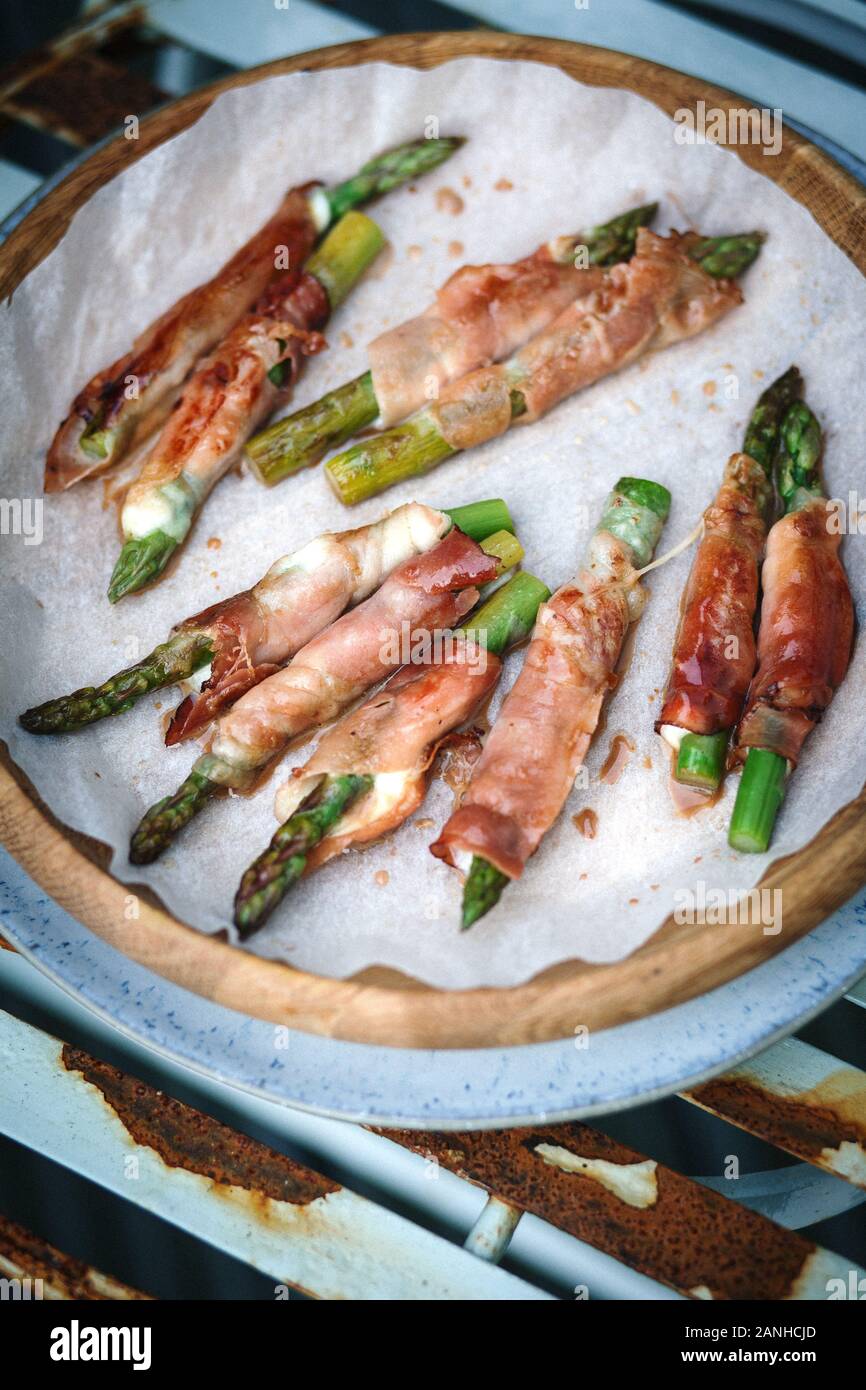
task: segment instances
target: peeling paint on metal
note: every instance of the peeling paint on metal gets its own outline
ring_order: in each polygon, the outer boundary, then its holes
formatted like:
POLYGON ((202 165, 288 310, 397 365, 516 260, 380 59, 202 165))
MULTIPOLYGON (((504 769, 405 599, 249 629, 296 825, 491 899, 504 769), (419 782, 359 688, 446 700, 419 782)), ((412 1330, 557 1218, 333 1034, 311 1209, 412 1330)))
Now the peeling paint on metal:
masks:
POLYGON ((149 1300, 151 1296, 132 1288, 104 1274, 80 1260, 65 1254, 22 1226, 0 1215, 0 1272, 6 1279, 41 1281, 40 1296, 47 1300, 149 1300))
POLYGON ((656 1163, 652 1159, 634 1164, 613 1164, 603 1160, 594 1160, 570 1152, 563 1147, 543 1144, 536 1146, 536 1151, 548 1165, 559 1168, 563 1172, 580 1175, 596 1181, 629 1206, 642 1209, 653 1205, 657 1199, 656 1163))
POLYGON ((257 1215, 267 1219, 267 1201, 284 1202, 300 1207, 340 1190, 339 1185, 279 1153, 73 1047, 64 1044, 62 1058, 65 1069, 76 1072, 97 1089, 136 1142, 154 1150, 166 1165, 202 1175, 218 1186, 241 1187, 261 1200, 257 1215))
POLYGON ((693 1298, 763 1300, 828 1296, 823 1286, 816 1292, 819 1270, 843 1274, 851 1263, 822 1250, 805 1238, 657 1163, 655 1170, 657 1197, 651 1207, 632 1207, 598 1182, 575 1180, 574 1174, 538 1162, 538 1148, 564 1149, 584 1159, 617 1167, 644 1165, 645 1157, 579 1121, 545 1128, 453 1133, 421 1133, 380 1129, 376 1132, 439 1164, 491 1194, 551 1224, 646 1275, 693 1298))
POLYGON ((842 1064, 798 1040, 789 1040, 760 1058, 684 1093, 684 1098, 756 1136, 823 1169, 866 1189, 866 1073, 842 1064))

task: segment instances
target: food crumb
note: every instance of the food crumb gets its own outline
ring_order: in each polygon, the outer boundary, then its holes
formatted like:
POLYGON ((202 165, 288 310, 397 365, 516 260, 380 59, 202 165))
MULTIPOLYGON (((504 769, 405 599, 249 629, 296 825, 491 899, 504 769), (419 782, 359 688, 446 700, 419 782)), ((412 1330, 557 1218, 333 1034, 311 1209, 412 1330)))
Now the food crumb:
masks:
POLYGON ((658 890, 660 885, 658 884, 651 884, 650 887, 651 891, 656 891, 658 890))
POLYGON ((469 189, 472 185, 472 178, 468 175, 464 174, 462 177, 462 187, 469 189))
POLYGON ((420 259, 423 253, 422 246, 415 244, 413 244, 407 247, 407 255, 410 260, 416 261, 420 259))
POLYGON ((693 863, 697 863, 701 862, 702 858, 702 855, 699 855, 694 858, 693 863))
POLYGON ((709 380, 704 382, 702 387, 703 393, 707 396, 711 396, 715 395, 717 387, 715 381, 709 380))
POLYGON ((382 869, 377 871, 374 876, 374 880, 378 886, 385 887, 389 881, 389 874, 387 870, 382 869))
POLYGON ((494 189, 497 191, 509 191, 513 189, 514 185, 509 179, 502 177, 494 185, 494 189))
POLYGON ((588 877, 588 873, 584 872, 579 875, 579 880, 582 881, 586 880, 588 877))
POLYGON ((649 755, 645 755, 643 760, 643 764, 644 768, 648 769, 652 769, 653 765, 652 759, 649 755))
POLYGON ((351 349, 354 345, 354 340, 348 332, 342 331, 339 338, 340 344, 344 349, 351 349))
POLYGON ((210 577, 216 579, 218 576, 218 572, 216 571, 211 571, 210 573, 210 577))
POLYGON ((592 840, 596 837, 598 826, 598 815, 590 808, 586 808, 572 816, 572 822, 584 838, 592 840))
POLYGON ((464 246, 462 242, 455 240, 448 243, 448 254, 453 257, 459 257, 464 252, 464 246))
POLYGON ((629 905, 637 905, 641 901, 637 897, 629 899, 629 905))
POLYGON ((630 413, 634 415, 637 415, 641 413, 641 408, 637 403, 630 399, 626 399, 625 404, 630 413))
POLYGON ((425 830, 433 827, 434 823, 433 819, 429 817, 423 817, 414 822, 414 824, 418 829, 425 830))
POLYGON ((446 186, 437 190, 435 197, 437 210, 450 213, 455 216, 460 214, 464 209, 464 202, 461 196, 452 188, 446 186))
POLYGON ((763 379, 765 372, 761 369, 757 368, 754 369, 752 374, 754 379, 759 380, 763 379))
POLYGON ((207 542, 207 547, 212 550, 217 550, 221 548, 222 543, 221 539, 215 536, 211 536, 207 542))

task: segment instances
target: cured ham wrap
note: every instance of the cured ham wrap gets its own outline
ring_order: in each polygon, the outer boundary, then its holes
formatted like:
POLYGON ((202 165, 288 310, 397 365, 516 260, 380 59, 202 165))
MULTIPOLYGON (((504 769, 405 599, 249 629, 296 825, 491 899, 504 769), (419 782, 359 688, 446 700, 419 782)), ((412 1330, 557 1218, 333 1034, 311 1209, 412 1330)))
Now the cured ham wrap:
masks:
POLYGON ((198 676, 198 688, 178 707, 165 738, 170 745, 197 734, 247 690, 278 669, 345 610, 367 598, 397 565, 433 547, 455 523, 475 539, 482 540, 496 532, 514 530, 508 510, 502 499, 491 499, 446 511, 408 502, 374 523, 338 533, 325 533, 276 561, 256 585, 178 623, 168 640, 134 665, 102 683, 47 702, 22 714, 20 724, 31 733, 64 733, 129 709, 143 694, 198 676))
POLYGON ((247 454, 260 479, 270 486, 318 460, 379 417, 386 428, 424 406, 442 388, 477 368, 503 360, 552 321, 573 300, 602 285, 603 268, 632 255, 637 229, 653 218, 656 204, 634 209, 607 224, 548 242, 514 264, 463 265, 440 289, 433 304, 422 313, 375 338, 368 348, 369 371, 270 427, 251 442, 247 454))
POLYGON ((500 574, 500 561, 455 527, 435 547, 398 565, 374 594, 307 643, 286 666, 247 692, 217 722, 210 751, 199 757, 179 791, 147 812, 132 839, 131 860, 135 863, 150 863, 219 788, 246 789, 253 784, 260 770, 282 754, 293 740, 340 715, 369 689, 397 670, 418 641, 427 642, 433 633, 453 628, 478 599, 478 587, 500 574))
POLYGON ((753 260, 760 246, 760 236, 707 240, 694 234, 660 237, 640 227, 634 256, 626 263, 613 266, 590 292, 573 300, 558 316, 503 363, 481 367, 443 389, 431 405, 395 429, 384 431, 331 458, 326 465, 327 478, 342 501, 351 505, 407 478, 421 474, 458 451, 480 445, 505 433, 512 425, 532 423, 564 399, 648 353, 695 336, 742 302, 742 293, 732 276, 753 260))
POLYGON ((794 366, 761 394, 747 428, 743 451, 730 457, 719 493, 703 516, 703 528, 684 595, 670 677, 656 729, 677 753, 674 775, 679 782, 713 793, 723 779, 729 736, 738 719, 755 664, 755 618, 758 602, 760 564, 774 504, 772 469, 784 413, 799 394, 801 379, 794 366))
POLYGON ((422 805, 437 753, 458 726, 467 722, 490 695, 501 673, 500 652, 529 633, 539 605, 550 592, 533 576, 522 572, 499 589, 431 663, 405 665, 359 707, 325 734, 308 763, 296 770, 276 795, 275 810, 281 825, 268 848, 244 874, 235 902, 235 923, 244 938, 260 927, 296 880, 353 846, 369 843, 400 826, 422 805))
POLYGON ((350 212, 335 226, 295 282, 285 277, 271 285, 257 303, 194 372, 123 503, 120 515, 124 544, 111 578, 108 594, 111 603, 157 579, 186 536, 211 490, 237 461, 252 430, 291 392, 305 358, 326 347, 320 329, 385 243, 377 224, 360 212, 350 212))
POLYGON ((733 742, 732 761, 744 768, 730 825, 729 842, 733 848, 748 852, 766 852, 784 795, 787 778, 798 765, 805 740, 828 708, 847 671, 854 637, 854 609, 848 581, 839 553, 841 534, 837 509, 825 498, 820 475, 821 435, 819 424, 803 401, 791 405, 782 425, 782 444, 777 465, 778 488, 786 513, 770 530, 762 573, 763 598, 757 646, 757 664, 733 742))
POLYGON ((650 560, 671 503, 668 490, 646 480, 621 478, 609 497, 582 571, 541 606, 522 670, 503 703, 459 808, 452 814, 430 851, 451 865, 468 871, 464 892, 463 927, 468 928, 495 904, 509 880, 522 876, 525 865, 561 812, 597 727, 602 705, 614 682, 614 674, 628 627, 641 615, 645 596, 639 584, 639 569, 650 560))
POLYGON ((267 223, 209 280, 184 296, 138 336, 130 351, 95 376, 76 397, 46 456, 45 492, 61 491, 91 474, 117 464, 135 442, 163 424, 181 386, 196 362, 222 339, 277 275, 294 281, 320 234, 348 210, 441 163, 463 142, 446 138, 433 141, 423 140, 391 150, 364 166, 352 179, 327 189, 312 182, 289 191, 267 223))

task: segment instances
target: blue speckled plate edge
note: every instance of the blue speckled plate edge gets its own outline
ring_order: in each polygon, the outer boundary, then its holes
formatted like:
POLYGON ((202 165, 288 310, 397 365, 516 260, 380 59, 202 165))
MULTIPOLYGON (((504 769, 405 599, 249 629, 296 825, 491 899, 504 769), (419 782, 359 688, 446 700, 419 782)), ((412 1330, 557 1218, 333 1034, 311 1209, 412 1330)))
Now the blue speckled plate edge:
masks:
MULTIPOLYGON (((570 1040, 514 1048, 440 1052, 375 1047, 291 1032, 289 1049, 276 1049, 274 1027, 212 1004, 136 965, 90 933, 43 893, 5 853, 6 875, 0 881, 0 909, 5 933, 27 958, 61 988, 129 1038, 198 1072, 276 1102, 335 1118, 422 1129, 479 1128, 586 1117, 642 1104, 689 1087, 769 1046, 815 1016, 844 993, 866 968, 866 891, 806 937, 739 979, 674 1009, 594 1035, 585 1051, 570 1040), (716 1046, 707 1047, 710 1023, 716 1046), (826 946, 832 966, 819 958, 826 946)), ((0 225, 0 244, 49 191, 113 135, 71 161, 24 200, 0 225)), ((807 127, 787 121, 865 184, 866 164, 807 127)))
POLYGON ((374 1047, 290 1031, 279 1041, 276 1027, 218 1006, 156 976, 101 941, 43 894, 9 856, 0 882, 0 916, 4 930, 24 956, 67 993, 131 1039, 196 1071, 275 1102, 335 1118, 418 1129, 482 1128, 586 1117, 642 1104, 693 1085, 767 1047, 826 1008, 866 970, 866 892, 860 895, 808 935, 759 967, 720 988, 667 1011, 593 1035, 584 1049, 572 1039, 515 1048, 436 1051, 374 1047))

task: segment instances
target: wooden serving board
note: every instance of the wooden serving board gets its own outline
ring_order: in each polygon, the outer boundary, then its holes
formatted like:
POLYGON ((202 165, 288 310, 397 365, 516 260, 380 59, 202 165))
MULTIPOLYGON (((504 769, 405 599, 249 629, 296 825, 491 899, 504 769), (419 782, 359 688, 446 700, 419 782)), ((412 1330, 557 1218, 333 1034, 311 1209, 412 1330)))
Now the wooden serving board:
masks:
MULTIPOLYGON (((143 896, 137 921, 125 919, 129 890, 106 873, 106 849, 58 823, 7 757, 0 765, 0 839, 28 872, 60 904, 112 946, 161 975, 223 1005, 292 1028, 368 1043, 434 1048, 522 1044, 569 1036, 579 1024, 597 1031, 669 1007, 742 974, 808 932, 866 882, 866 794, 849 804, 800 852, 776 863, 763 880, 766 887, 784 889, 784 928, 776 937, 746 925, 678 926, 671 918, 630 958, 607 966, 572 962, 552 968, 524 985, 506 989, 437 990, 390 971, 368 971, 352 981, 336 981, 267 961, 189 928, 143 896)), ((425 69, 460 56, 481 56, 546 63, 587 84, 628 89, 648 99, 670 115, 680 108, 749 106, 745 100, 693 77, 619 53, 556 40, 479 32, 390 36, 302 54, 237 74, 169 105, 142 121, 137 142, 118 137, 81 164, 22 221, 0 250, 0 290, 4 299, 58 242, 77 208, 124 167, 197 120, 220 92, 282 73, 337 68, 381 60, 425 69)), ((807 207, 826 233, 866 275, 866 192, 826 154, 786 126, 781 153, 766 160, 757 146, 733 146, 737 156, 807 207)))

